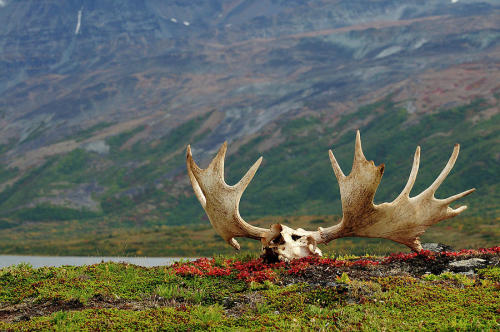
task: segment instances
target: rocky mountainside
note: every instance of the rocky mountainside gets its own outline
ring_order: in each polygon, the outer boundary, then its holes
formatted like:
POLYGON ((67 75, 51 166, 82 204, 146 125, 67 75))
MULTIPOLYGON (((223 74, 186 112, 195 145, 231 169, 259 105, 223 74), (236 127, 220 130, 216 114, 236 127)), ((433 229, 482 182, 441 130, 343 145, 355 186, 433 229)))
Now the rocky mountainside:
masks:
POLYGON ((378 0, 287 1, 281 0, 145 1, 119 0, 100 1, 84 0, 53 1, 0 0, 0 200, 0 228, 22 229, 33 222, 73 220, 99 220, 117 227, 157 224, 180 224, 204 222, 204 214, 194 198, 185 174, 184 157, 186 144, 191 143, 196 160, 205 165, 222 142, 229 141, 228 183, 236 181, 260 154, 265 161, 242 201, 242 213, 249 217, 283 214, 332 214, 340 212, 339 193, 325 152, 332 147, 347 170, 353 153, 354 130, 360 128, 365 141, 367 157, 388 167, 376 200, 393 199, 406 182, 415 145, 421 145, 423 163, 415 191, 429 184, 445 163, 456 141, 464 146, 458 163, 443 189, 442 195, 477 187, 477 193, 467 201, 471 206, 470 215, 498 218, 499 131, 500 61, 500 4, 496 1, 431 0, 427 1, 378 0))

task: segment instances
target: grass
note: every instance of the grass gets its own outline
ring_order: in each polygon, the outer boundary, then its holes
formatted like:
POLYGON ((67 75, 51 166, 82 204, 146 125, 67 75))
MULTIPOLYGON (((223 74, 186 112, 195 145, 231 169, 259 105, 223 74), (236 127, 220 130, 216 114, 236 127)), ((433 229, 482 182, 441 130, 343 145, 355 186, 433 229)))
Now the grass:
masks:
MULTIPOLYGON (((220 254, 234 254, 234 249, 226 244, 210 224, 182 226, 172 226, 157 224, 147 224, 131 229, 122 223, 108 223, 104 220, 88 220, 84 223, 70 220, 31 223, 21 226, 11 221, 0 219, 0 253, 5 254, 71 255, 106 256, 154 256, 158 257, 175 256, 205 257, 220 254)), ((450 220, 444 221, 428 229, 422 238, 422 242, 438 242, 447 244, 456 249, 475 247, 490 247, 498 244, 499 233, 498 220, 487 220, 480 218, 465 218, 460 217, 450 220)), ((361 238, 343 238, 331 242, 327 245, 320 245, 320 249, 327 255, 336 254, 374 254, 383 255, 396 251, 407 251, 406 247, 389 240, 361 238)), ((289 216, 287 217, 265 217, 250 221, 254 225, 267 228, 272 224, 278 222, 294 228, 302 228, 310 230, 335 224, 339 221, 339 216, 289 216)), ((254 254, 260 251, 260 242, 248 239, 239 239, 243 254, 254 254)))
POLYGON ((242 257, 229 257, 219 256, 211 260, 182 264, 171 267, 144 268, 127 264, 107 263, 77 267, 68 266, 57 268, 50 267, 35 269, 28 265, 21 265, 0 269, 0 330, 250 330, 332 330, 336 331, 409 330, 435 331, 464 330, 496 330, 499 326, 497 310, 499 306, 498 287, 500 268, 491 267, 480 270, 473 278, 458 274, 446 273, 437 276, 427 274, 421 277, 400 276, 360 278, 344 273, 335 287, 313 287, 306 283, 287 284, 282 282, 290 273, 287 265, 271 266, 275 274, 274 279, 261 282, 249 281, 239 277, 234 269, 229 274, 219 273, 200 275, 182 272, 186 266, 197 266, 208 271, 215 268, 224 269, 232 266, 230 262, 239 262, 251 270, 255 261, 242 257), (28 319, 16 321, 16 308, 33 308, 28 319))
MULTIPOLYGON (((188 256, 192 257, 211 256, 218 254, 234 254, 234 249, 226 244, 210 224, 182 226, 172 226, 157 224, 146 224, 132 229, 122 223, 108 223, 104 220, 88 220, 84 223, 70 220, 31 223, 21 226, 11 221, 0 219, 0 253, 7 254, 69 255, 108 256, 188 256)), ((456 249, 475 247, 490 247, 498 244, 499 230, 496 219, 468 218, 458 217, 451 220, 444 221, 428 229, 422 238, 422 242, 438 242, 447 244, 456 249)), ((391 252, 409 250, 404 246, 385 239, 351 238, 343 238, 331 242, 327 245, 320 245, 320 249, 327 255, 336 254, 373 254, 384 255, 391 252)), ((272 224, 278 222, 294 228, 313 230, 338 223, 339 216, 308 216, 266 217, 249 221, 254 225, 266 228, 272 224)), ((260 242, 248 239, 238 239, 244 254, 258 253, 260 249, 260 242)))

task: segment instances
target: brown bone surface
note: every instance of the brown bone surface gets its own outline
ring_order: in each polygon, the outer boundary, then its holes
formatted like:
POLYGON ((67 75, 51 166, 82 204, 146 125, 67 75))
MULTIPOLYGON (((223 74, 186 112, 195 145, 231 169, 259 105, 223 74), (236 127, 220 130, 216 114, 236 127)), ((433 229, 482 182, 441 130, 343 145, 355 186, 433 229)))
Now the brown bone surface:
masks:
POLYGON ((416 252, 422 249, 419 238, 428 227, 442 220, 454 217, 466 209, 466 205, 455 209, 448 207, 451 203, 473 192, 474 188, 445 199, 435 199, 434 194, 451 170, 458 156, 459 144, 455 145, 453 152, 447 164, 435 181, 426 190, 414 197, 409 196, 418 172, 420 156, 420 146, 416 149, 413 165, 408 181, 400 195, 393 202, 374 205, 373 200, 384 171, 384 165, 375 166, 373 161, 367 161, 362 151, 360 135, 358 130, 356 137, 354 160, 350 174, 345 176, 330 149, 329 154, 332 166, 340 187, 343 216, 339 223, 327 228, 320 228, 316 231, 296 230, 281 224, 274 224, 268 229, 253 226, 245 222, 239 214, 239 201, 245 189, 251 181, 262 161, 261 156, 237 184, 230 186, 224 182, 224 160, 228 143, 223 144, 216 156, 206 169, 199 168, 193 160, 189 145, 187 149, 187 169, 195 194, 218 234, 235 249, 241 249, 234 237, 245 237, 260 240, 265 252, 271 252, 281 260, 285 261, 312 255, 322 255, 317 245, 321 243, 327 243, 334 239, 351 236, 389 239, 404 244, 416 252))

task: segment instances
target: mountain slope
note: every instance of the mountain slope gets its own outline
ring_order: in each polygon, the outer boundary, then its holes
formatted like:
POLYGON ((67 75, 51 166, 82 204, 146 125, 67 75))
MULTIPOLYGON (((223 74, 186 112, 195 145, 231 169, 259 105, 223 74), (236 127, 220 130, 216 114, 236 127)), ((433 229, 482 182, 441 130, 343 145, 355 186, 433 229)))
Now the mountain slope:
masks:
POLYGON ((457 164, 438 194, 443 197, 476 186, 477 192, 463 201, 471 206, 465 216, 474 216, 493 226, 498 220, 499 131, 500 59, 500 7, 496 1, 352 1, 197 1, 189 3, 151 0, 142 2, 73 0, 62 3, 46 0, 34 2, 6 0, 0 9, 0 62, 0 228, 24 233, 33 222, 52 230, 53 222, 63 224, 74 220, 80 233, 87 223, 110 229, 206 223, 206 216, 194 197, 185 174, 185 146, 192 143, 195 159, 205 166, 223 141, 228 140, 227 182, 234 183, 261 154, 265 160, 241 201, 241 215, 249 219, 272 215, 332 215, 340 213, 339 193, 326 153, 332 147, 345 172, 351 167, 355 129, 361 129, 366 157, 388 166, 375 201, 392 200, 402 188, 408 176, 415 146, 422 145, 422 165, 414 193, 429 185, 447 161, 455 142, 463 145, 457 164))

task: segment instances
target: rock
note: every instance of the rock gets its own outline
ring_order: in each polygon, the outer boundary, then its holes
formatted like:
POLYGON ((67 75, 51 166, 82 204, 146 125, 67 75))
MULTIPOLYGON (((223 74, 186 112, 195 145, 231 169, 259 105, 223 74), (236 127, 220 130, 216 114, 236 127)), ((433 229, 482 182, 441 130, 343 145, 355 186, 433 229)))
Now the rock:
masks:
POLYGON ((422 243, 422 246, 423 250, 428 250, 434 252, 441 252, 446 251, 450 252, 455 250, 451 247, 447 245, 440 243, 422 243))
POLYGON ((462 272, 458 272, 458 273, 466 276, 473 277, 475 274, 474 270, 468 270, 470 271, 462 272))
POLYGON ((236 304, 235 300, 234 302, 230 297, 224 297, 222 303, 224 307, 224 308, 229 309, 235 306, 236 304))
POLYGON ((110 147, 109 146, 104 140, 96 140, 98 141, 91 142, 86 144, 84 147, 85 150, 91 152, 95 152, 99 154, 108 154, 109 152, 110 147))
POLYGON ((452 262, 449 264, 451 272, 465 272, 480 268, 486 267, 487 263, 488 262, 484 259, 478 258, 473 258, 469 259, 452 262))

